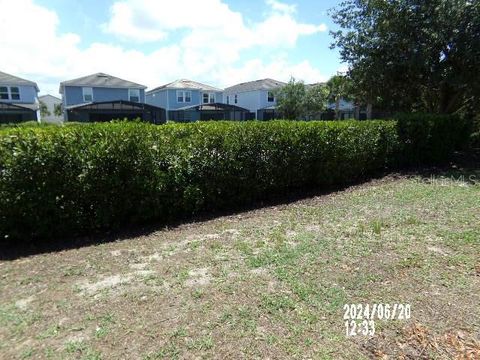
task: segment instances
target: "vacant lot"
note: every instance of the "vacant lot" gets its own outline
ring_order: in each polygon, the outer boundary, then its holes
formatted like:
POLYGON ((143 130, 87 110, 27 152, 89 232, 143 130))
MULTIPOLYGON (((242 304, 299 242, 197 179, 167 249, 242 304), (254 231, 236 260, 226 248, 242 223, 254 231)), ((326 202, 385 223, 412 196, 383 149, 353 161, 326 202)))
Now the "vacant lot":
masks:
POLYGON ((464 172, 463 180, 434 177, 389 177, 329 195, 159 231, 126 240, 0 262, 0 358, 81 358, 85 359, 230 358, 284 358, 355 359, 372 357, 449 359, 461 355, 480 356, 480 195, 480 172, 464 172), (346 338, 342 305, 352 303, 411 303, 411 320, 376 321, 376 336, 346 338))

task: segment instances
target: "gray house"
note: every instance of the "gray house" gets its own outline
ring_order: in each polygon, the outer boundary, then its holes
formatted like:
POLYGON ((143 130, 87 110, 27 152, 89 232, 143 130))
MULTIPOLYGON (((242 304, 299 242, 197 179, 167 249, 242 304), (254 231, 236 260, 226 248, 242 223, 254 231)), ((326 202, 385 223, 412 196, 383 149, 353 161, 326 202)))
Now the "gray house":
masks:
POLYGON ((27 80, 2 72, 0 72, 0 123, 13 123, 25 121, 40 121, 38 94, 39 90, 38 86, 35 82, 27 80))
POLYGON ((55 115, 55 111, 58 107, 62 108, 62 100, 59 98, 52 95, 47 94, 39 97, 40 104, 44 104, 48 113, 42 115, 42 122, 59 124, 63 122, 63 116, 59 115, 55 115))
POLYGON ((143 120, 158 124, 165 122, 165 109, 145 104, 145 92, 146 86, 142 85, 103 73, 97 73, 72 80, 61 82, 59 91, 62 96, 62 102, 64 109, 64 113, 65 121, 91 122, 96 121, 109 121, 113 119, 134 119, 139 118, 143 120))
POLYGON ((188 122, 202 120, 245 120, 249 112, 245 109, 238 106, 226 104, 224 101, 223 90, 201 83, 185 79, 181 79, 161 86, 147 92, 146 95, 146 102, 151 105, 158 106, 166 109, 169 120, 184 122, 188 122))
POLYGON ((275 90, 286 85, 284 82, 279 81, 267 78, 238 84, 225 89, 224 94, 227 104, 231 104, 248 109, 252 113, 251 117, 260 120, 269 120, 274 118, 276 114, 275 110, 276 108, 275 90))

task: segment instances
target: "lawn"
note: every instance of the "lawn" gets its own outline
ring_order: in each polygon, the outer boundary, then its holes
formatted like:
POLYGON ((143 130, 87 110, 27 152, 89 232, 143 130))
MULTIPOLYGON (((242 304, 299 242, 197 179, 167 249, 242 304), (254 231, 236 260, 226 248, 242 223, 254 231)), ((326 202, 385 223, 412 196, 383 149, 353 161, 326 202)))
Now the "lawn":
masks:
POLYGON ((220 359, 265 358, 365 359, 370 358, 424 358, 450 359, 461 354, 480 357, 480 171, 469 170, 452 177, 440 177, 439 173, 410 176, 390 176, 328 194, 167 229, 159 229, 118 241, 9 260, 0 260, 0 358, 60 358, 105 359, 216 358, 220 359), (411 304, 411 317, 407 320, 375 320, 375 335, 346 337, 344 304, 376 304, 411 304))

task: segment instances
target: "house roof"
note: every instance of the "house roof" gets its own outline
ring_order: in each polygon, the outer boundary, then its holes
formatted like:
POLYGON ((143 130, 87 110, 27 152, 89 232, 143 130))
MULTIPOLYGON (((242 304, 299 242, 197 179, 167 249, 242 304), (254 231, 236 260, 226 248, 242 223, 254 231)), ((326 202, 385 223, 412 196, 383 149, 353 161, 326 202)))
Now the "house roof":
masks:
POLYGON ((209 103, 207 104, 202 104, 191 106, 187 106, 173 110, 171 111, 190 111, 188 110, 195 111, 232 111, 245 112, 249 112, 249 110, 235 105, 220 103, 209 103))
POLYGON ((55 96, 48 94, 44 95, 39 96, 40 101, 41 99, 48 98, 48 97, 53 98, 53 99, 61 102, 62 100, 59 98, 55 96))
POLYGON ((307 87, 321 86, 325 86, 326 84, 326 82, 316 82, 318 83, 306 84, 307 87))
POLYGON ((60 93, 63 93, 64 86, 81 86, 96 87, 119 88, 135 88, 146 89, 146 86, 136 83, 119 78, 108 74, 102 73, 94 74, 79 78, 62 82, 60 84, 60 93))
POLYGON ((93 102, 85 103, 68 106, 65 108, 68 110, 122 110, 137 110, 141 109, 154 110, 166 110, 163 108, 144 103, 134 102, 123 100, 113 100, 115 101, 93 102))
POLYGON ((146 93, 151 93, 159 90, 168 89, 187 89, 198 90, 211 91, 220 92, 223 90, 218 88, 214 87, 201 83, 186 79, 180 79, 173 82, 160 86, 149 91, 146 93))
POLYGON ((0 71, 0 84, 3 85, 22 85, 33 86, 35 87, 38 92, 39 90, 38 86, 35 82, 31 81, 11 75, 0 71))
POLYGON ((35 111, 39 109, 39 108, 38 104, 33 104, 15 103, 15 104, 8 102, 1 102, 0 100, 0 109, 5 110, 15 110, 19 109, 26 110, 30 110, 35 111))
POLYGON ((242 83, 229 87, 224 90, 227 92, 245 92, 259 90, 272 90, 286 85, 286 83, 272 79, 268 78, 264 79, 258 80, 242 83))

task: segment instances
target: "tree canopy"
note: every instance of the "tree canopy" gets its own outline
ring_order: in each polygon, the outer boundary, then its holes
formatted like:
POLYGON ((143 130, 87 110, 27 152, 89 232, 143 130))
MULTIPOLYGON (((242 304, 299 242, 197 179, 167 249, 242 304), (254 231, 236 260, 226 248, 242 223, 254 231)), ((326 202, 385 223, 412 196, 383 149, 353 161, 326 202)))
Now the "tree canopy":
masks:
POLYGON ((276 92, 277 106, 277 110, 285 119, 296 120, 317 114, 325 109, 328 94, 324 85, 320 84, 306 85, 301 81, 298 81, 293 78, 291 78, 288 84, 280 88, 276 92))
POLYGON ((54 115, 59 117, 62 116, 63 113, 63 109, 61 104, 55 104, 54 107, 54 115))
POLYGON ((39 101, 39 107, 40 113, 42 117, 50 116, 51 114, 47 106, 43 101, 39 101))
POLYGON ((342 75, 335 75, 330 78, 326 84, 326 88, 328 93, 328 101, 335 104, 335 118, 339 120, 339 115, 340 99, 351 100, 352 96, 353 86, 350 79, 346 76, 342 75))
POLYGON ((339 47, 342 60, 349 65, 349 76, 355 85, 354 90, 356 98, 366 103, 372 102, 385 108, 400 111, 423 111, 443 113, 478 110, 480 105, 480 83, 478 75, 478 67, 480 56, 480 1, 474 0, 346 0, 332 11, 333 20, 341 29, 332 33, 334 40, 331 47, 339 47))

